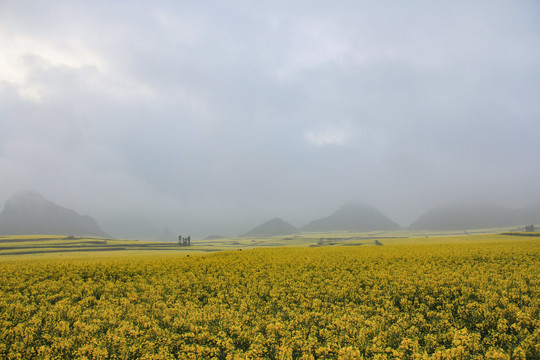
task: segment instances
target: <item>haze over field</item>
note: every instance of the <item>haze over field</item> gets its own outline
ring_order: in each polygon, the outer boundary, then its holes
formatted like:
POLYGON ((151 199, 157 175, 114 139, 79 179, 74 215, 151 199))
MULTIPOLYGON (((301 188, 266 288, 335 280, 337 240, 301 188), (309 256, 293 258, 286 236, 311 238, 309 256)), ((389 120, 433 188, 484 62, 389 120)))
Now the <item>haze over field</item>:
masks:
POLYGON ((176 233, 236 235, 277 216, 297 227, 329 215, 349 200, 371 205, 404 227, 410 224, 428 209, 439 204, 489 202, 516 209, 540 202, 540 4, 536 1, 414 2, 316 1, 230 2, 122 1, 109 2, 1 1, 0 7, 0 204, 20 190, 31 189, 56 202, 96 218, 102 224, 129 218, 145 219, 158 229, 169 227, 176 233))

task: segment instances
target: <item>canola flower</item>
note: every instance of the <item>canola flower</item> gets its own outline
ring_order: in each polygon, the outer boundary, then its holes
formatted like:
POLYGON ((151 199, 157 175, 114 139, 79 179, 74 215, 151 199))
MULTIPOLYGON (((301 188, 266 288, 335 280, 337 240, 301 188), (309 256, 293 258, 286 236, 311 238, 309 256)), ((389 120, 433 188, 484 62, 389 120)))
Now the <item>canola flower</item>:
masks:
POLYGON ((217 253, 209 256, 55 260, 45 261, 21 261, 0 263, 0 359, 370 359, 540 359, 540 247, 538 241, 517 239, 510 241, 428 245, 411 245, 371 247, 279 248, 217 253))

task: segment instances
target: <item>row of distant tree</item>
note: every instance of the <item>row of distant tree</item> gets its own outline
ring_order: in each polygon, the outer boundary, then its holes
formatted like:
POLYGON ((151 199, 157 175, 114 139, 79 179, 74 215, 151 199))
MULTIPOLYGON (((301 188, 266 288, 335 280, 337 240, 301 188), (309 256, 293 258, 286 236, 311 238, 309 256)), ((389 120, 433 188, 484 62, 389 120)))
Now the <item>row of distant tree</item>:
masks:
POLYGON ((191 238, 189 234, 187 237, 182 237, 182 235, 179 235, 178 240, 179 246, 183 247, 187 247, 191 246, 191 238))

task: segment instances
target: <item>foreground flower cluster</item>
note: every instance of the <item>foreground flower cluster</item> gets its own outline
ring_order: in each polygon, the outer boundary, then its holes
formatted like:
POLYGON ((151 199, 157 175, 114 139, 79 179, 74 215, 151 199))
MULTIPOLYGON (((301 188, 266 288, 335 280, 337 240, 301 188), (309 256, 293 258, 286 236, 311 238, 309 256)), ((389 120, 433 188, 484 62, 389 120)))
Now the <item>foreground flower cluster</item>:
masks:
POLYGON ((540 248, 536 240, 511 241, 445 245, 421 245, 259 249, 249 251, 220 253, 208 256, 67 260, 0 263, 0 358, 49 359, 195 359, 206 358, 229 359, 363 359, 540 359, 540 248))

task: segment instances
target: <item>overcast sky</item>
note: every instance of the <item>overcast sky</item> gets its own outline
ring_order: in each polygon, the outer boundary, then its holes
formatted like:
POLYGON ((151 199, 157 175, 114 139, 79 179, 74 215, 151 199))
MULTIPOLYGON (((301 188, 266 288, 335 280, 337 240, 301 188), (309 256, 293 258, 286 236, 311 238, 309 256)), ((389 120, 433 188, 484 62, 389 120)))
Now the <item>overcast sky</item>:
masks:
POLYGON ((517 207, 540 201, 540 3, 536 1, 141 1, 4 1, 0 1, 0 203, 19 190, 33 189, 53 201, 99 219, 137 215, 178 232, 238 234, 276 215, 297 226, 331 213, 348 200, 370 203, 404 226, 435 204, 478 199, 517 207))

